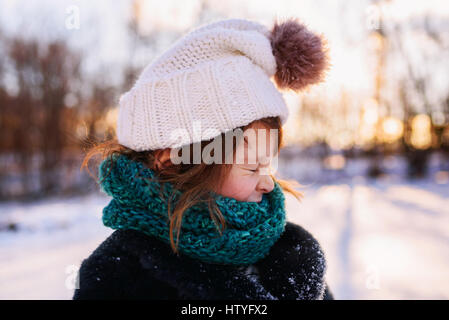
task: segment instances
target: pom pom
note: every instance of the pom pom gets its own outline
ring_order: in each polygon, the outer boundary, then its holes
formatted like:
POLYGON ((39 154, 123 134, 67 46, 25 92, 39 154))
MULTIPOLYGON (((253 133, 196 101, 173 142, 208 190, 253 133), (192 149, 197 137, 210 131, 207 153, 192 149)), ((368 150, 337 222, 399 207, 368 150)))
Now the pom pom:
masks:
POLYGON ((276 22, 273 27, 269 36, 269 39, 272 47, 272 51, 276 61, 277 69, 274 78, 276 83, 280 89, 288 88, 297 91, 305 88, 309 85, 318 83, 324 80, 325 72, 328 68, 328 61, 327 48, 325 48, 325 40, 319 36, 311 32, 302 24, 295 19, 290 19, 282 23, 276 22))

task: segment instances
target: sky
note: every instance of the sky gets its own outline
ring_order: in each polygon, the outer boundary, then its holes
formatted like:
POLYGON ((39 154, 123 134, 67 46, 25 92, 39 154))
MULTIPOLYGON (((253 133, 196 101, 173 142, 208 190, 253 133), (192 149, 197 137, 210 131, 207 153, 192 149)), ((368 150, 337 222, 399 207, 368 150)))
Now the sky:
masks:
MULTIPOLYGON (((366 47, 364 40, 367 34, 376 24, 378 13, 370 0, 347 0, 343 1, 329 0, 280 0, 275 2, 268 0, 206 0, 210 7, 220 16, 253 19, 268 25, 276 18, 283 18, 293 16, 298 17, 314 31, 324 34, 328 40, 333 64, 328 80, 332 85, 339 84, 358 90, 369 89, 368 81, 364 81, 364 76, 369 72, 364 59, 366 47)), ((132 0, 117 0, 113 1, 101 0, 92 1, 86 0, 0 0, 1 10, 0 14, 1 28, 5 30, 47 37, 66 37, 75 46, 91 52, 96 58, 106 64, 126 60, 129 55, 127 51, 125 25, 131 11, 132 0), (68 29, 67 22, 73 12, 73 7, 79 8, 79 29, 68 29)), ((156 29, 171 30, 184 34, 197 23, 195 17, 201 5, 202 0, 176 0, 154 1, 141 1, 142 30, 151 31, 156 29)), ((383 6, 383 16, 396 21, 404 20, 427 13, 449 19, 449 2, 442 0, 413 1, 407 0, 392 0, 383 6)), ((159 50, 165 50, 164 45, 159 50)))
MULTIPOLYGON (((159 38, 156 47, 133 52, 130 40, 127 35, 126 24, 132 12, 132 0, 58 0, 0 0, 0 29, 7 33, 18 33, 31 37, 35 36, 48 39, 64 37, 73 47, 86 53, 83 63, 84 70, 93 74, 100 72, 106 79, 120 83, 122 66, 134 59, 133 63, 142 68, 171 45, 174 40, 198 25, 197 15, 203 2, 207 3, 210 11, 204 22, 224 18, 239 18, 252 19, 268 26, 276 19, 297 17, 313 31, 322 34, 327 39, 330 55, 331 67, 325 82, 301 94, 284 93, 284 97, 292 110, 288 125, 296 125, 295 113, 300 106, 298 102, 302 95, 319 96, 325 95, 328 99, 339 99, 343 90, 351 94, 354 108, 358 108, 373 94, 376 64, 372 54, 376 43, 368 36, 378 27, 380 14, 388 21, 403 22, 412 21, 409 30, 413 30, 413 21, 418 21, 426 14, 432 15, 431 23, 438 32, 448 36, 449 24, 449 2, 444 0, 384 0, 381 7, 374 6, 375 0, 280 0, 276 1, 264 0, 190 0, 138 1, 140 5, 139 26, 144 35, 150 36, 152 32, 162 31, 169 36, 159 38), (73 20, 76 15, 79 19, 73 20)), ((432 75, 429 80, 436 92, 447 94, 449 81, 447 72, 444 72, 446 66, 437 60, 432 68, 432 75)), ((432 56, 432 44, 422 43, 415 36, 404 40, 411 58, 419 62, 428 50, 432 56)), ((402 57, 396 57, 398 64, 390 68, 388 77, 393 83, 396 76, 406 71, 400 64, 402 57)), ((431 102, 440 103, 440 95, 436 94, 431 97, 431 102)))

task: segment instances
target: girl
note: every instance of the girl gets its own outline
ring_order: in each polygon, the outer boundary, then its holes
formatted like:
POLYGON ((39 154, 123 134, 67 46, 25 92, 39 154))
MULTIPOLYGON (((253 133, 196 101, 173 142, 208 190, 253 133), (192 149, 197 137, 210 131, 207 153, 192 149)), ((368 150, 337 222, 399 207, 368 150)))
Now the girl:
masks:
POLYGON ((270 31, 258 23, 237 19, 229 19, 205 25, 188 33, 144 70, 131 90, 121 97, 117 127, 117 139, 103 143, 90 150, 83 162, 84 169, 92 157, 100 152, 102 159, 99 169, 99 182, 102 190, 113 198, 103 211, 103 224, 116 230, 82 263, 79 274, 79 288, 75 290, 73 299, 333 299, 325 280, 326 262, 320 246, 313 236, 301 227, 286 221, 284 189, 300 199, 302 195, 286 181, 276 179, 271 171, 282 143, 282 126, 288 117, 288 110, 279 91, 270 79, 273 75, 278 87, 298 90, 320 81, 327 66, 327 56, 323 41, 294 19, 275 25, 270 31), (178 160, 182 150, 182 161, 178 160))

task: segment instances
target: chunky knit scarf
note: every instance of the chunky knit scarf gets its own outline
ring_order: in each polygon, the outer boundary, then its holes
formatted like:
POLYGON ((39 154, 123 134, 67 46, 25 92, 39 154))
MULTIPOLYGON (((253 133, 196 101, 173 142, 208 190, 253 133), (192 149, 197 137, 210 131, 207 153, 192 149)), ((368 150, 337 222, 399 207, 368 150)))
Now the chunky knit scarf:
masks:
MULTIPOLYGON (((282 190, 276 181, 274 188, 270 193, 264 194, 260 203, 240 201, 211 192, 218 206, 226 221, 226 227, 220 236, 218 225, 213 222, 205 202, 201 202, 187 209, 183 215, 178 246, 179 251, 191 257, 210 263, 240 265, 249 265, 266 256, 270 248, 278 239, 284 230, 286 219, 284 206, 285 200, 282 190)), ((124 155, 109 157, 101 163, 99 171, 100 185, 102 190, 113 198, 103 210, 103 224, 114 229, 133 229, 158 238, 169 244, 169 225, 167 201, 160 197, 162 183, 158 183, 156 173, 140 162, 131 160, 124 155), (154 180, 150 182, 147 178, 154 180), (111 170, 111 161, 113 166, 111 170)), ((170 208, 174 208, 181 191, 173 189, 172 184, 165 181, 163 191, 166 200, 174 190, 176 197, 170 208)))

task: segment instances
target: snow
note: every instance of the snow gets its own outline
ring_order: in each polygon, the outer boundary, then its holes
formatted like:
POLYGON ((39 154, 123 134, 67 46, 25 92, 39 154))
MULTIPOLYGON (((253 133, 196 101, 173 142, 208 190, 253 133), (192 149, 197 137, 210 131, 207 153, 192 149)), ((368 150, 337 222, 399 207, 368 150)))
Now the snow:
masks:
POLYGON ((0 225, 14 222, 17 226, 17 231, 0 231, 0 299, 71 299, 76 282, 76 275, 81 261, 89 255, 112 231, 101 224, 101 210, 109 201, 104 195, 90 195, 90 196, 67 199, 53 199, 26 204, 16 203, 0 204, 0 225))
POLYGON ((341 299, 449 299, 449 274, 447 270, 449 263, 449 185, 438 185, 430 181, 410 183, 361 183, 319 186, 305 189, 305 199, 300 203, 287 194, 287 213, 290 221, 300 224, 314 235, 320 243, 326 255, 328 268, 327 275, 329 285, 335 296, 341 299))
MULTIPOLYGON (((449 212, 449 184, 435 184, 432 180, 412 182, 389 180, 375 182, 365 179, 356 178, 346 183, 322 184, 309 185, 302 190, 305 196, 301 203, 287 193, 287 220, 300 224, 315 236, 321 244, 327 260, 327 281, 336 299, 449 299, 449 212)), ((102 209, 110 200, 104 194, 93 194, 88 196, 65 199, 50 199, 26 204, 14 202, 0 204, 0 299, 71 299, 76 281, 76 273, 80 263, 113 231, 103 226, 101 220, 102 209), (4 226, 12 223, 16 224, 16 230, 7 231, 4 226)))

